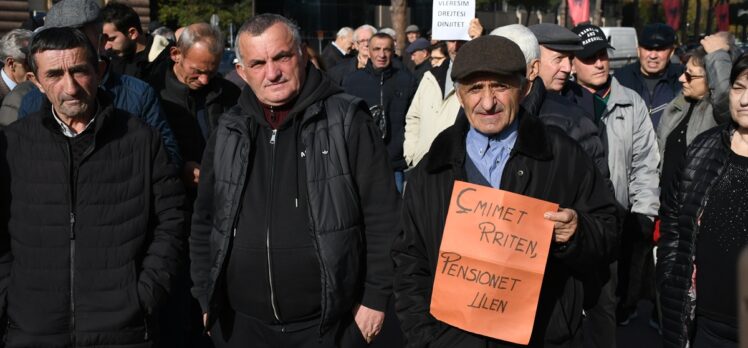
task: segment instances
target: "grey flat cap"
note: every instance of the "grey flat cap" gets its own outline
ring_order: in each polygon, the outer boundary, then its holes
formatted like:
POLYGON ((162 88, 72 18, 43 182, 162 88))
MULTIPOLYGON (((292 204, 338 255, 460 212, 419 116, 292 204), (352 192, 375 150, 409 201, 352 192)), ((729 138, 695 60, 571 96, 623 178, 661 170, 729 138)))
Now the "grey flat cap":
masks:
POLYGON ((48 13, 45 20, 45 27, 66 27, 79 28, 86 24, 100 20, 100 7, 94 0, 63 0, 52 6, 48 13))
POLYGON ((420 32, 419 27, 416 25, 411 25, 407 26, 405 31, 406 33, 415 32, 420 32))
POLYGON ((563 52, 570 52, 582 50, 581 40, 579 36, 567 28, 555 24, 547 23, 533 25, 528 27, 536 37, 539 44, 551 50, 563 52))

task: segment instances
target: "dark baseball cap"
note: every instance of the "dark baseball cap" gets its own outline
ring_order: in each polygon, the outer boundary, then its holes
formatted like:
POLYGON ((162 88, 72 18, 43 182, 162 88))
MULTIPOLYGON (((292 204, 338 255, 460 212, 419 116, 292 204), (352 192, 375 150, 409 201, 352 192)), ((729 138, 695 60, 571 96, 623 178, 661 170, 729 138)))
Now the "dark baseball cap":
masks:
POLYGON ((581 44, 583 49, 575 52, 574 55, 582 59, 590 58, 603 49, 613 49, 604 33, 600 27, 589 24, 581 24, 571 29, 571 31, 578 35, 581 40, 581 44))
POLYGON ((453 81, 459 81, 476 73, 488 73, 500 75, 505 75, 520 74, 524 76, 526 72, 526 64, 524 55, 518 45, 512 41, 504 37, 490 35, 479 37, 464 44, 458 52, 453 63, 452 68, 451 77, 453 81))
POLYGON ((555 24, 547 23, 533 25, 528 27, 533 33, 537 39, 539 44, 551 50, 562 52, 570 52, 582 50, 581 40, 579 36, 567 28, 555 24))
POLYGON ((674 45, 676 37, 674 29, 668 25, 663 23, 655 23, 653 24, 646 25, 640 33, 638 40, 639 46, 646 48, 655 48, 670 47, 674 45))

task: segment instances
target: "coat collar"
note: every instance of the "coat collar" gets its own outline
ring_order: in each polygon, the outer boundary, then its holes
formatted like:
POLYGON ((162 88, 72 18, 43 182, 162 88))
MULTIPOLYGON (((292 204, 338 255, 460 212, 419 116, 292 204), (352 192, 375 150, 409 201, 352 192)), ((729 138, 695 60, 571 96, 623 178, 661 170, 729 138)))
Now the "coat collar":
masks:
MULTIPOLYGON (((450 167, 455 168, 463 168, 466 154, 466 136, 470 126, 463 109, 460 109, 454 125, 448 128, 436 138, 430 149, 426 164, 426 171, 432 173, 440 171, 450 167)), ((510 158, 517 154, 521 154, 539 160, 547 160, 552 159, 552 152, 547 137, 547 132, 539 118, 528 113, 521 107, 518 116, 518 136, 510 158)))

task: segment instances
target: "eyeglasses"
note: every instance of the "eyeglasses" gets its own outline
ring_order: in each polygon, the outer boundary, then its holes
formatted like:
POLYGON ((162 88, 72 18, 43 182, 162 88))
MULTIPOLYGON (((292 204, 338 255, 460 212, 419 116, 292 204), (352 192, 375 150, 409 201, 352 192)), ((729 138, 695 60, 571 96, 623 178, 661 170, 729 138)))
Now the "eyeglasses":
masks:
POLYGON ((693 75, 687 71, 684 71, 683 74, 686 80, 686 81, 690 82, 695 79, 704 78, 704 75, 693 75))

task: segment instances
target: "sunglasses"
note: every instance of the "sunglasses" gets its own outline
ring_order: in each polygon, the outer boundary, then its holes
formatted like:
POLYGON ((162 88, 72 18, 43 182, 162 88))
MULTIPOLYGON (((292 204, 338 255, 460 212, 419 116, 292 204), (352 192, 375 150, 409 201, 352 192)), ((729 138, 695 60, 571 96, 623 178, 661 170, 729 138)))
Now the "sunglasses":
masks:
POLYGON ((687 71, 684 71, 683 74, 686 80, 686 81, 690 82, 695 79, 704 78, 704 75, 693 75, 687 71))

